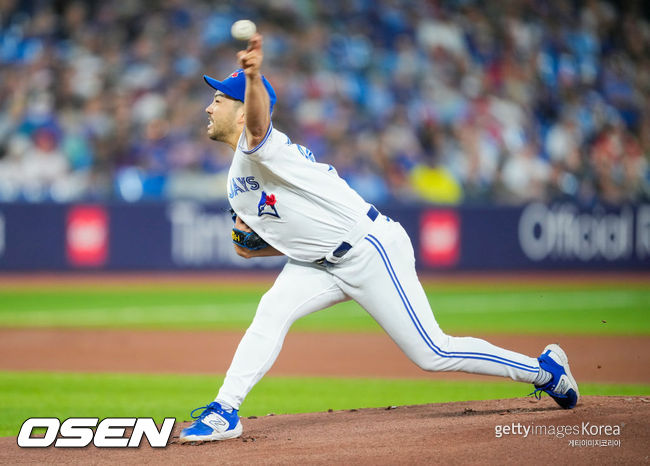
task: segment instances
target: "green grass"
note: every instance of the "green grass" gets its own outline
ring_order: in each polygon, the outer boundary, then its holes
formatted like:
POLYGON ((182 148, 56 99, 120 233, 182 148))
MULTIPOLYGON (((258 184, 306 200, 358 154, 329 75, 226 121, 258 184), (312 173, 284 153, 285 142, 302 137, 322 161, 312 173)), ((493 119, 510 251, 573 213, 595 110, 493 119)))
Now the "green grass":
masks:
MULTIPOLYGON (((61 419, 72 417, 154 417, 158 423, 165 417, 175 417, 179 421, 189 420, 189 411, 212 400, 223 378, 214 376, 184 375, 143 375, 13 372, 0 372, 0 436, 13 436, 17 434, 23 421, 30 417, 57 417, 61 419)), ((330 409, 339 410, 356 408, 519 397, 529 394, 529 386, 508 381, 498 382, 487 381, 482 383, 455 381, 314 378, 269 377, 262 380, 249 395, 241 411, 241 416, 324 411, 330 409)), ((650 385, 617 385, 583 384, 580 391, 584 395, 650 395, 650 385)))
MULTIPOLYGON (((258 302, 265 289, 259 285, 248 287, 214 283, 214 285, 178 284, 153 286, 123 285, 47 288, 0 289, 0 326, 25 327, 86 327, 109 328, 193 329, 204 328, 230 330, 246 328, 252 319, 258 302)), ((442 328, 449 333, 538 333, 640 335, 650 335, 650 287, 643 284, 516 284, 464 285, 456 283, 428 286, 426 290, 436 317, 442 328)), ((355 303, 347 302, 298 320, 293 329, 308 331, 381 331, 377 324, 355 303)))

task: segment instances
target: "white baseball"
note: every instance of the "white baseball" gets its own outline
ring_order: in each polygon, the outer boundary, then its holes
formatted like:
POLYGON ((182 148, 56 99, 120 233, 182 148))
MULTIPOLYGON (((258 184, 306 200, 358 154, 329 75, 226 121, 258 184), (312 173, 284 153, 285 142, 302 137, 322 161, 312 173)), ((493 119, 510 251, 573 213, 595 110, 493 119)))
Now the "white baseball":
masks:
POLYGON ((256 33, 257 29, 255 23, 249 20, 245 19, 236 21, 231 27, 231 33, 232 37, 238 40, 247 41, 256 33))

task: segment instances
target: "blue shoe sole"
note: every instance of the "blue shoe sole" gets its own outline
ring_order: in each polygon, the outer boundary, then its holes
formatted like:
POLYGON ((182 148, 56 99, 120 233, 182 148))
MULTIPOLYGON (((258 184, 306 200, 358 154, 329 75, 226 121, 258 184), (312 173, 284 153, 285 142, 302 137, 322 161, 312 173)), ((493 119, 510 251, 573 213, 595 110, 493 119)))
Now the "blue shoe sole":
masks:
POLYGON ((223 432, 214 431, 208 435, 183 435, 183 431, 181 431, 181 435, 179 437, 179 442, 183 443, 205 441, 217 441, 231 439, 236 438, 241 436, 243 431, 243 427, 240 420, 234 428, 223 432))

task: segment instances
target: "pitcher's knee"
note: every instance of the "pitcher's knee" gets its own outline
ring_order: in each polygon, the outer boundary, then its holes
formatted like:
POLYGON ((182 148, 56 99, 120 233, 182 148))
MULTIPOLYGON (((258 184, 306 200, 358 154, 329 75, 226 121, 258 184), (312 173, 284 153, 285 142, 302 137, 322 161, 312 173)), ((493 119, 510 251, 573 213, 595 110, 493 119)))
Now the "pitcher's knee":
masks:
POLYGON ((428 341, 426 347, 421 346, 409 355, 412 361, 420 368, 427 371, 442 371, 449 370, 454 363, 449 354, 450 342, 451 337, 447 335, 443 334, 434 341, 428 341))
POLYGON ((281 319, 283 314, 287 312, 288 307, 286 301, 286 297, 283 298, 280 293, 275 292, 272 288, 264 294, 260 300, 257 307, 255 318, 261 317, 259 318, 267 317, 270 319, 281 319))
POLYGON ((249 329, 254 329, 263 333, 270 333, 280 331, 284 331, 285 327, 290 327, 294 321, 295 307, 288 303, 285 296, 280 293, 276 292, 272 289, 264 294, 260 300, 252 323, 249 329))
POLYGON ((411 358, 414 363, 421 369, 427 371, 440 371, 444 365, 444 359, 439 356, 432 351, 429 351, 425 354, 419 355, 415 358, 411 358))
POLYGON ((260 299, 257 307, 258 311, 265 308, 273 308, 282 302, 282 293, 279 292, 271 288, 264 293, 260 299))

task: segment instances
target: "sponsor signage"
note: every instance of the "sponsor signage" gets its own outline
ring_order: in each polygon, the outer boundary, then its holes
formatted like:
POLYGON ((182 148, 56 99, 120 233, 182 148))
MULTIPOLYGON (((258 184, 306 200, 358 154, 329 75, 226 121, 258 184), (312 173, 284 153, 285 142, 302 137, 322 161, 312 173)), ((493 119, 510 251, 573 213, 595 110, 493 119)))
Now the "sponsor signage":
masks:
POLYGON ((108 215, 104 207, 94 206, 77 206, 72 208, 67 212, 66 227, 66 255, 71 265, 81 267, 102 267, 108 259, 108 249, 109 234, 108 215))
POLYGON ((424 212, 421 219, 420 232, 420 243, 421 257, 425 265, 437 267, 450 267, 457 264, 459 257, 461 244, 460 241, 460 219, 458 213, 452 210, 441 210, 439 211, 428 211, 424 212))
POLYGON ((522 211, 518 224, 518 234, 519 244, 525 256, 533 262, 552 261, 579 261, 583 262, 596 261, 612 262, 631 259, 636 256, 639 260, 650 256, 650 206, 641 206, 636 213, 629 205, 618 210, 606 212, 600 209, 589 211, 579 211, 573 204, 561 204, 549 207, 543 204, 530 204, 522 211), (635 220, 636 222, 636 242, 635 239, 635 220))
MULTIPOLYGON (((226 204, 207 205, 196 202, 175 202, 171 203, 152 203, 91 205, 33 204, 0 204, 0 271, 100 269, 105 270, 191 270, 278 269, 287 261, 284 257, 242 259, 233 250, 230 232, 233 223, 226 204)), ((569 203, 549 205, 535 203, 520 207, 501 207, 465 206, 457 208, 439 208, 397 205, 377 206, 382 213, 401 223, 411 238, 419 269, 440 270, 650 270, 650 204, 585 209, 569 203)))

